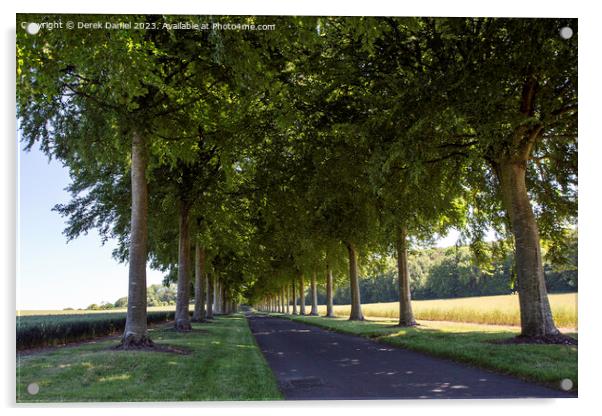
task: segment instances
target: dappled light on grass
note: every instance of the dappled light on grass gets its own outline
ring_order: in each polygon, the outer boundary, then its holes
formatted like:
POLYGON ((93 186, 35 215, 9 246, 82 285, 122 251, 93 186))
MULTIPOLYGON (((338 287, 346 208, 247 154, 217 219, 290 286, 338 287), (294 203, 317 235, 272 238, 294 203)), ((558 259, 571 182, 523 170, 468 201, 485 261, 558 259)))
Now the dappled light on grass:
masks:
POLYGON ((106 382, 119 381, 123 381, 131 379, 131 374, 122 374, 120 375, 116 375, 105 377, 101 377, 97 380, 100 382, 106 382))
POLYGON ((17 360, 17 402, 38 402, 141 401, 166 401, 279 399, 281 396, 276 383, 253 339, 245 320, 219 317, 211 325, 193 324, 193 329, 206 329, 185 334, 157 329, 151 336, 155 341, 160 337, 165 345, 191 349, 191 355, 183 355, 148 352, 112 351, 110 347, 116 344, 115 340, 102 341, 96 344, 52 350, 17 360), (32 381, 40 384, 40 393, 34 396, 28 394, 26 388, 32 381))

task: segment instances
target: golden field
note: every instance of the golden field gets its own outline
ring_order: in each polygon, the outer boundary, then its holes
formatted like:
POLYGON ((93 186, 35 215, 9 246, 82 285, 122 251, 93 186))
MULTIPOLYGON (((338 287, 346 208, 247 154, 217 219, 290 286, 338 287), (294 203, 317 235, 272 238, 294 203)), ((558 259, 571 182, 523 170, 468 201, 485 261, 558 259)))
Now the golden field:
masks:
MULTIPOLYGON (((68 310, 17 310, 16 313, 17 316, 29 316, 52 315, 69 315, 90 314, 123 313, 127 312, 127 308, 116 308, 118 309, 98 310, 86 310, 82 309, 68 310)), ((149 312, 156 311, 175 311, 175 305, 168 306, 158 306, 146 308, 149 312)))
MULTIPOLYGON (((461 322, 482 324, 520 326, 518 295, 499 295, 491 296, 432 300, 420 300, 412 302, 414 313, 417 320, 461 322)), ((577 328, 577 293, 567 293, 565 294, 551 294, 549 297, 556 325, 565 328, 577 328)), ((398 318, 398 302, 393 302, 383 303, 363 304, 362 309, 365 316, 369 318, 398 318)), ((48 315, 111 313, 124 313, 127 309, 113 309, 100 311, 80 310, 25 310, 17 311, 17 316, 48 315)), ((350 313, 350 305, 335 305, 335 315, 344 317, 350 313)), ((148 311, 164 311, 175 310, 175 306, 148 307, 148 311)), ((320 314, 325 314, 325 305, 319 305, 320 314)), ((194 306, 190 305, 192 311, 194 306)))
MULTIPOLYGON (((518 295, 500 295, 492 296, 431 300, 420 300, 412 302, 415 318, 419 320, 477 323, 493 325, 503 325, 520 326, 520 319, 518 295)), ((553 294, 549 295, 550 302, 556 325, 565 328, 577 328, 577 293, 568 293, 566 294, 553 294)), ((362 311, 366 317, 383 318, 399 318, 397 301, 387 303, 362 304, 362 311)), ((350 305, 335 305, 334 309, 337 316, 347 316, 350 311, 350 305)), ((320 314, 325 314, 325 305, 320 305, 319 310, 320 314)))

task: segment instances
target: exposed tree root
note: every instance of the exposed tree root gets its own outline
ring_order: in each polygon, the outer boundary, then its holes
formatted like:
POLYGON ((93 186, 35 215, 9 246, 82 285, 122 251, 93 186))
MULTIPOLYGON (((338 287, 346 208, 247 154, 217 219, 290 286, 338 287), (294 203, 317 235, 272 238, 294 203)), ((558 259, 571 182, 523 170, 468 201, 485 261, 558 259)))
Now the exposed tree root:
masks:
POLYGON ((156 344, 149 340, 147 340, 151 343, 131 343, 126 347, 123 342, 118 345, 109 348, 114 351, 129 351, 152 352, 159 352, 176 354, 183 355, 189 355, 192 351, 179 347, 174 347, 167 345, 156 344))
POLYGON ((415 327, 420 325, 417 322, 413 321, 410 322, 400 322, 396 325, 394 326, 398 327, 402 327, 404 328, 411 327, 415 327))
POLYGON ((192 320, 191 318, 191 322, 196 323, 211 323, 214 321, 210 318, 202 318, 204 319, 196 318, 198 319, 193 318, 192 320))
POLYGON ((179 332, 190 332, 192 329, 191 322, 188 320, 176 320, 174 328, 179 332))
POLYGON ((112 347, 112 349, 117 350, 145 350, 154 348, 155 346, 154 342, 147 336, 144 336, 140 338, 131 335, 123 337, 120 343, 116 346, 112 347))

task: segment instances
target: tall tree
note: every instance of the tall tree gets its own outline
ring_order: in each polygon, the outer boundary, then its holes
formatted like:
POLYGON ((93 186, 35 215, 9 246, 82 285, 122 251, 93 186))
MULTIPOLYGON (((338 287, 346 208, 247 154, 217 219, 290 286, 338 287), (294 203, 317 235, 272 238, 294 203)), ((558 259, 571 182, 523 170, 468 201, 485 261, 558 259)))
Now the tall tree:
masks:
POLYGON ((197 241, 195 244, 195 281, 194 288, 195 306, 192 320, 195 322, 204 322, 207 316, 206 309, 207 278, 206 267, 205 251, 201 244, 197 241))
POLYGON ((564 230, 576 219, 577 191, 577 35, 567 40, 559 36, 560 27, 569 26, 577 33, 577 21, 573 19, 453 19, 441 25, 440 32, 448 41, 435 51, 446 63, 450 63, 446 91, 455 112, 467 125, 463 132, 474 136, 463 140, 451 140, 447 136, 445 143, 453 145, 471 158, 475 165, 471 183, 482 192, 481 201, 488 196, 490 209, 483 209, 493 223, 502 224, 514 238, 517 284, 521 314, 521 336, 556 341, 558 332, 553 320, 544 279, 540 239, 542 235, 556 247, 562 247, 564 230), (456 80, 463 80, 460 87, 456 80))

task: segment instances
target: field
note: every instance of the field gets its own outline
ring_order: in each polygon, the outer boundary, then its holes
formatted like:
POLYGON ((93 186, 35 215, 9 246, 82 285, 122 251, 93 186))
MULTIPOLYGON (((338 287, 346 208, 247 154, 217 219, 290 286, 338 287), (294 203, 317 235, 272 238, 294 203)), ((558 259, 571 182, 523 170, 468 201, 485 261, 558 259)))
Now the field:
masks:
MULTIPOLYGON (((83 309, 61 310, 17 310, 15 314, 19 317, 51 315, 83 315, 96 314, 119 313, 127 313, 127 308, 115 308, 117 309, 99 310, 87 310, 83 309)), ((169 306, 156 306, 147 308, 148 312, 156 312, 175 311, 175 305, 171 305, 169 306)), ((194 305, 192 305, 192 310, 194 309, 194 305)))
MULTIPOLYGON (((500 295, 494 296, 431 300, 421 300, 412 302, 415 318, 419 320, 476 323, 494 325, 503 325, 520 326, 518 295, 500 295)), ((577 328, 577 293, 569 293, 565 294, 551 294, 549 297, 555 321, 558 326, 564 328, 577 328)), ((398 302, 362 304, 362 311, 366 317, 383 318, 398 318, 398 302)), ((348 316, 350 311, 350 305, 335 305, 334 309, 337 316, 348 316)), ((326 309, 325 305, 319 305, 319 313, 324 315, 326 309)))
POLYGON ((493 342, 513 337, 518 333, 518 329, 485 325, 448 322, 423 322, 417 327, 400 329, 394 326, 395 321, 387 320, 350 321, 345 318, 327 318, 311 316, 285 316, 281 314, 273 314, 340 332, 349 333, 374 339, 384 343, 422 352, 506 374, 514 375, 526 380, 540 383, 559 390, 561 379, 571 379, 575 390, 577 389, 577 358, 578 352, 576 346, 549 345, 500 345, 493 342))
POLYGON ((151 329, 150 334, 156 343, 188 349, 189 356, 163 352, 113 351, 109 348, 118 343, 117 338, 73 346, 68 346, 30 355, 17 354, 17 402, 76 402, 99 401, 185 401, 208 400, 276 400, 281 398, 276 382, 255 342, 244 317, 240 315, 220 317, 210 324, 193 324, 193 332, 181 334, 174 331, 168 326, 151 329), (29 383, 38 383, 39 393, 31 396, 27 391, 29 383))
MULTIPOLYGON (((18 350, 30 348, 42 347, 65 344, 71 342, 86 340, 123 331, 125 327, 126 311, 117 312, 82 314, 30 315, 17 317, 16 325, 16 344, 18 350)), ((174 311, 149 311, 146 319, 149 324, 162 323, 174 319, 174 311)))

